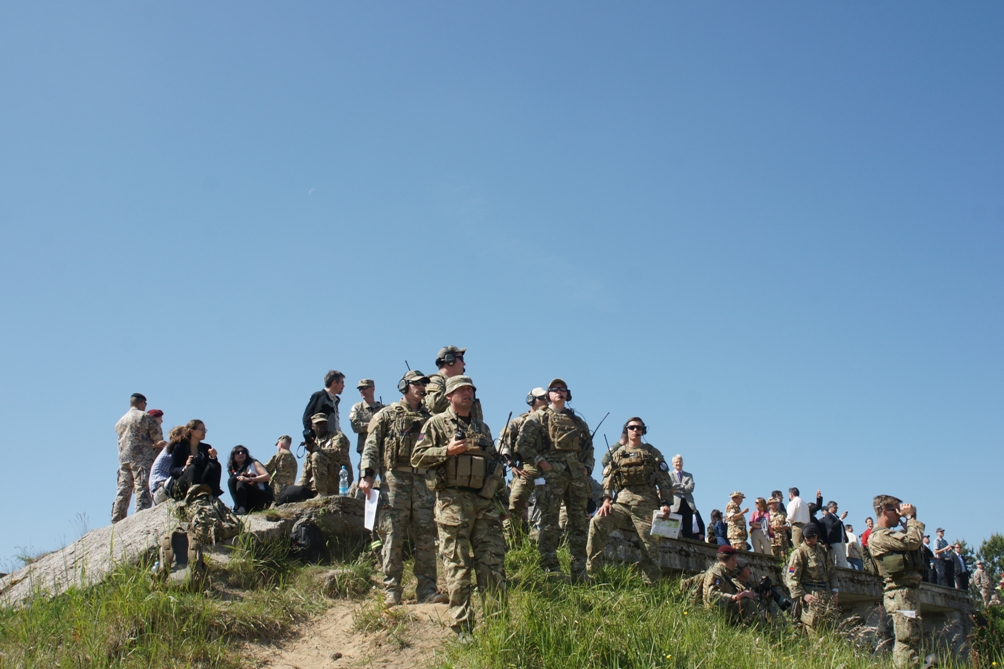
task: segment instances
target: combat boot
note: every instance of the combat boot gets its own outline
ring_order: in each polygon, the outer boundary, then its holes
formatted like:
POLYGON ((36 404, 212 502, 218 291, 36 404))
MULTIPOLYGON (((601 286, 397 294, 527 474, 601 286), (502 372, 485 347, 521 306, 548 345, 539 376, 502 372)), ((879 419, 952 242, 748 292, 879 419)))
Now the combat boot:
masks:
POLYGON ((402 596, 400 592, 392 590, 388 590, 390 591, 386 591, 384 601, 385 606, 399 606, 402 601, 402 596))
POLYGON ((200 541, 190 533, 188 537, 188 573, 186 579, 186 584, 194 590, 202 590, 205 585, 207 573, 207 569, 200 541))

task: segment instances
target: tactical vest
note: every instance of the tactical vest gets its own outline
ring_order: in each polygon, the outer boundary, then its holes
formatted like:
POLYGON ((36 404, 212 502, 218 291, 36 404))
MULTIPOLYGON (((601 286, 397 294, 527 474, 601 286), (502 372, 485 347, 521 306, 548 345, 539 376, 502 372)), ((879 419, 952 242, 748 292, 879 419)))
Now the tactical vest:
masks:
POLYGON ((400 465, 410 466, 412 451, 417 441, 428 415, 416 414, 409 414, 399 409, 395 413, 384 447, 385 464, 388 470, 400 465))
POLYGON ((616 451, 613 455, 611 463, 618 487, 622 488, 652 485, 654 481, 654 476, 656 469, 656 460, 654 455, 645 449, 636 449, 629 446, 625 446, 616 451))
POLYGON ((873 556, 873 560, 881 576, 892 579, 911 574, 923 574, 926 570, 926 558, 922 549, 911 551, 896 551, 887 553, 880 556, 873 556))
POLYGON ((485 498, 493 497, 504 478, 504 468, 500 466, 496 459, 489 456, 492 443, 488 437, 476 431, 471 427, 459 424, 456 431, 458 436, 462 436, 480 450, 446 458, 444 487, 453 487, 475 492, 485 498))
POLYGON ((580 425, 570 414, 563 412, 551 412, 548 423, 548 436, 555 451, 563 452, 578 453, 581 449, 580 425))

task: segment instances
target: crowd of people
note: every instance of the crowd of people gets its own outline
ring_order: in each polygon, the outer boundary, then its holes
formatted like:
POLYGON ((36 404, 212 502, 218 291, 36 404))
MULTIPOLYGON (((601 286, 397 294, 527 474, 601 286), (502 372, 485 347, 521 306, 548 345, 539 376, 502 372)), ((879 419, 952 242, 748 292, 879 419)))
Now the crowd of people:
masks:
MULTIPOLYGON (((472 378, 466 376, 465 349, 447 345, 437 353, 435 375, 411 369, 398 383, 401 400, 386 406, 375 399, 375 382, 364 378, 356 385, 362 399, 348 413, 361 461, 355 473, 349 459, 350 442, 341 429, 339 407, 346 376, 334 369, 324 376, 324 388, 312 394, 303 413, 303 445, 307 452, 299 481, 291 436, 281 436, 271 457, 263 465, 243 444, 232 447, 226 465, 227 484, 237 515, 318 495, 345 494, 350 484, 364 496, 379 486, 380 503, 376 529, 383 542, 382 567, 387 605, 401 604, 404 543, 411 540, 418 596, 421 601, 448 601, 454 630, 463 638, 473 629, 472 582, 486 598, 505 589, 504 557, 508 544, 527 532, 538 547, 541 570, 558 577, 586 583, 602 569, 608 535, 617 528, 634 529, 642 543, 641 574, 650 583, 660 578, 658 540, 651 530, 657 519, 676 521, 682 538, 703 540, 718 545, 722 573, 743 574, 738 562, 744 550, 787 559, 786 579, 792 598, 810 614, 809 621, 822 610, 818 602, 835 603, 835 567, 863 570, 870 559, 887 581, 887 591, 913 587, 913 565, 903 578, 881 559, 897 542, 920 555, 928 540, 911 547, 917 526, 912 508, 890 497, 875 498, 879 524, 869 517, 859 538, 834 500, 824 505, 821 491, 807 504, 797 488, 756 498, 752 514, 744 493, 734 490, 724 510, 713 509, 707 527, 694 501, 694 476, 683 469, 683 457, 677 454, 667 463, 660 451, 646 442, 647 424, 637 415, 624 422, 619 440, 602 456, 602 481, 593 480, 594 456, 593 435, 584 419, 568 406, 573 394, 563 379, 556 378, 526 395, 527 411, 509 420, 496 443, 486 423, 472 378), (563 576, 556 552, 563 536, 570 551, 570 575, 563 576), (436 592, 436 551, 445 570, 448 594, 436 592), (878 554, 870 544, 876 532, 884 538, 878 554)), ((130 397, 130 409, 116 424, 119 441, 118 489, 112 508, 112 522, 123 519, 134 494, 137 511, 200 488, 221 497, 224 467, 215 448, 206 443, 205 422, 194 419, 162 436, 163 410, 147 409, 147 399, 138 392, 130 397)), ((919 579, 930 579, 932 564, 940 583, 968 588, 968 568, 959 545, 950 548, 939 527, 938 540, 920 566, 919 579)), ((719 599, 740 605, 746 594, 722 592, 719 599)))

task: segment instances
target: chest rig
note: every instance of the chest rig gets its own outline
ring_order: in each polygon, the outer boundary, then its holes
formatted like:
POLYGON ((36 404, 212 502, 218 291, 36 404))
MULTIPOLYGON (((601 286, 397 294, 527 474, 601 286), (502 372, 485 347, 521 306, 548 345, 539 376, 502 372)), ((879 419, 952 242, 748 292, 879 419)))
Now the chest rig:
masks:
POLYGON ((622 488, 653 485, 656 468, 656 461, 655 456, 645 449, 637 449, 630 446, 624 446, 616 451, 612 458, 612 464, 617 485, 622 488))
POLYGON ((548 423, 548 436, 555 451, 571 453, 578 453, 581 449, 581 436, 579 423, 569 413, 563 412, 550 412, 548 423))
POLYGON ((423 426, 428 417, 420 413, 412 413, 397 407, 394 411, 392 420, 384 446, 384 452, 385 466, 390 469, 400 465, 410 466, 412 451, 417 442, 423 426))

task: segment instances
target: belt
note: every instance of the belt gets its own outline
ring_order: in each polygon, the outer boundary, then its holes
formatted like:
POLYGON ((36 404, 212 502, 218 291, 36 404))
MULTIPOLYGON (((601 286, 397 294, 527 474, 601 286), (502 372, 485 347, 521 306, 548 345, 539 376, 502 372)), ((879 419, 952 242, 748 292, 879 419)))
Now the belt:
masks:
POLYGON ((829 589, 830 587, 828 583, 818 582, 807 582, 801 584, 803 588, 816 589, 829 589))
POLYGON ((393 468, 393 470, 398 472, 415 474, 424 476, 427 470, 424 468, 416 468, 405 465, 398 465, 393 468))
POLYGON ((799 522, 794 522, 794 521, 791 523, 793 527, 794 526, 801 527, 805 525, 807 523, 799 522))

